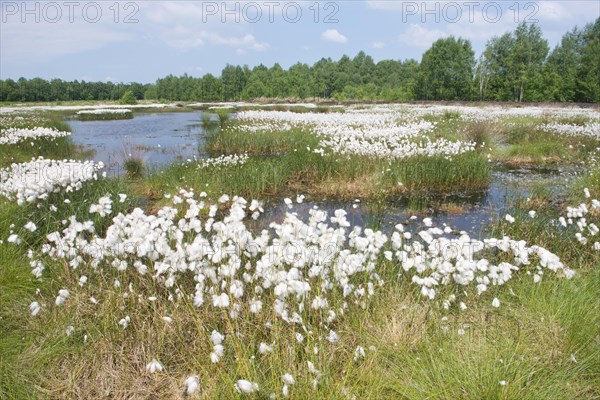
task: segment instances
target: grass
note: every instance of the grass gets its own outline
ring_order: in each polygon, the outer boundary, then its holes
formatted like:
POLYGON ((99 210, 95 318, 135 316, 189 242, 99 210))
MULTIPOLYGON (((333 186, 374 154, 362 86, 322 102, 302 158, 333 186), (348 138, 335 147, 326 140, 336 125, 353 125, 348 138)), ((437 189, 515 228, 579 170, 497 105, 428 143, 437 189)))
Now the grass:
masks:
MULTIPOLYGON (((488 128, 490 139, 485 143, 492 143, 491 154, 493 159, 499 161, 510 164, 542 164, 561 163, 576 164, 588 159, 594 152, 598 144, 597 140, 589 137, 574 137, 549 133, 538 128, 540 124, 555 121, 548 118, 514 117, 488 128)), ((477 123, 466 129, 468 130, 477 127, 477 123)), ((485 133, 481 132, 480 136, 485 137, 485 133)))
MULTIPOLYGON (((0 145, 0 167, 6 167, 13 163, 29 162, 33 158, 43 157, 47 158, 62 159, 79 158, 87 155, 82 149, 74 144, 69 136, 51 139, 45 138, 40 138, 32 141, 28 140, 22 141, 16 144, 8 144, 0 145)), ((70 132, 71 130, 69 126, 62 118, 40 114, 27 119, 7 121, 0 126, 0 130, 11 128, 32 128, 37 126, 55 129, 59 131, 70 132)))
POLYGON ((475 143, 477 148, 486 147, 493 149, 495 149, 505 143, 504 131, 496 125, 488 121, 483 121, 481 122, 476 122, 465 125, 464 129, 463 138, 468 141, 475 143))
POLYGON ((116 120, 133 119, 133 112, 129 111, 130 112, 118 112, 96 113, 84 113, 76 115, 78 120, 85 121, 97 121, 116 120))
POLYGON ((450 160, 441 157, 408 159, 392 162, 361 157, 345 157, 323 156, 302 149, 285 155, 265 157, 251 157, 247 163, 240 166, 217 168, 198 168, 198 163, 186 163, 173 165, 164 170, 150 173, 146 180, 139 185, 140 194, 146 194, 172 192, 178 187, 198 188, 214 196, 218 196, 223 193, 234 193, 250 198, 259 198, 304 193, 312 196, 345 199, 386 197, 392 199, 405 192, 412 192, 428 194, 440 194, 485 189, 489 183, 490 165, 484 157, 476 153, 462 155, 450 160))
POLYGON ((389 187, 395 184, 401 183, 403 190, 430 193, 446 193, 475 191, 485 189, 489 185, 490 173, 491 168, 486 158, 478 153, 471 152, 449 158, 440 156, 423 158, 419 157, 397 162, 390 165, 390 171, 386 174, 385 179, 389 187))
POLYGON ((13 163, 18 163, 31 161, 31 159, 40 157, 49 158, 64 159, 73 157, 78 158, 77 153, 83 154, 72 142, 69 137, 62 137, 54 139, 37 139, 33 142, 27 141, 23 141, 15 145, 0 145, 0 166, 7 166, 13 163))
POLYGON ((124 164, 124 169, 128 178, 132 179, 138 179, 142 177, 145 169, 143 159, 136 157, 128 157, 124 164))
POLYGON ((259 131, 252 134, 234 128, 232 129, 227 129, 212 137, 207 141, 206 148, 209 152, 217 154, 232 154, 247 153, 253 155, 278 155, 306 149, 306 147, 317 148, 319 141, 317 137, 305 129, 298 128, 294 128, 288 131, 259 131))
POLYGON ((560 143, 549 141, 537 141, 511 145, 501 151, 501 154, 505 156, 508 161, 519 164, 530 163, 559 162, 568 157, 569 153, 562 143, 560 143))
MULTIPOLYGON (((10 251, 2 256, 10 268, 0 270, 3 287, 1 309, 4 320, 2 340, 2 390, 12 398, 30 398, 32 389, 46 397, 181 398, 183 379, 192 374, 200 375, 203 398, 237 398, 232 385, 239 378, 252 377, 260 384, 262 396, 281 391, 281 375, 292 372, 297 382, 291 389, 291 398, 342 398, 346 392, 361 398, 449 399, 512 398, 591 399, 598 395, 598 330, 597 295, 600 285, 596 258, 582 257, 578 265, 578 275, 570 281, 549 277, 536 286, 528 276, 511 282, 509 288, 496 289, 479 299, 466 297, 467 311, 445 310, 436 303, 419 299, 418 292, 407 277, 396 279, 397 266, 385 261, 380 265, 382 277, 386 283, 364 310, 354 309, 335 327, 343 339, 334 346, 308 342, 299 352, 288 325, 268 314, 250 323, 243 314, 234 324, 205 309, 199 310, 186 300, 175 303, 146 301, 145 293, 168 294, 150 280, 109 270, 90 276, 89 284, 80 289, 77 284, 78 275, 58 264, 49 266, 49 275, 40 283, 33 284, 26 268, 19 269, 17 265, 24 261, 17 251, 10 251), (36 297, 35 287, 41 287, 43 297, 53 298, 60 287, 76 288, 62 310, 49 305, 37 319, 27 316, 27 303, 36 297), (225 334, 226 355, 219 365, 210 363, 207 356, 211 349, 208 337, 213 328, 225 334), (165 365, 165 373, 155 376, 144 373, 145 363, 155 356, 165 365), (269 342, 277 337, 277 347, 269 355, 254 357, 258 342, 269 342), (311 361, 324 374, 315 392, 312 388, 312 376, 307 370, 306 361, 311 361), (113 288, 114 279, 132 283, 137 296, 122 297, 128 287, 113 288), (353 352, 358 344, 366 348, 366 357, 354 363, 353 352), (130 326, 124 331, 116 322, 125 315, 131 316, 130 326), (500 297, 502 308, 495 309, 490 306, 492 296, 500 297), (67 324, 76 327, 73 335, 68 337, 63 333, 67 324), (90 295, 101 300, 97 307, 88 303, 90 295), (176 322, 169 324, 161 319, 169 315, 176 322), (269 331, 263 325, 268 319, 274 323, 269 331), (313 346, 319 347, 319 353, 314 355, 313 346)), ((2 230, 15 213, 23 212, 15 207, 4 208, 2 230)), ((555 248, 571 262, 569 245, 562 242, 555 248)), ((539 231, 523 230, 527 238, 538 240, 539 231)), ((518 229, 511 225, 502 229, 518 229)))
MULTIPOLYGON (((356 156, 321 156, 312 152, 319 144, 319 139, 306 128, 295 128, 285 131, 260 131, 250 134, 239 129, 234 125, 211 137, 207 143, 207 150, 212 153, 236 154, 243 153, 262 156, 260 164, 252 161, 248 167, 242 167, 239 177, 243 177, 240 183, 236 171, 231 176, 227 184, 245 194, 255 196, 294 192, 345 199, 397 196, 400 192, 413 191, 424 193, 447 193, 483 189, 488 186, 490 169, 489 164, 484 156, 478 153, 473 153, 457 156, 450 160, 443 157, 416 157, 393 161, 356 156), (267 190, 261 192, 253 180, 267 190), (251 178, 246 171, 256 177, 251 178)), ((165 176, 188 176, 176 166, 177 172, 165 171, 165 176)), ((217 177, 202 177, 211 187, 211 180, 221 180, 217 177)))
MULTIPOLYGON (((531 202, 513 202, 509 212, 518 219, 513 225, 501 220, 490 227, 490 235, 514 237, 549 248, 578 273, 571 281, 545 275, 538 285, 527 274, 510 281, 507 287, 492 287, 480 297, 463 294, 460 287, 440 289, 439 299, 453 292, 469 307, 461 312, 455 304, 446 311, 438 301, 426 301, 396 263, 380 259, 376 264, 384 284, 363 308, 349 301, 350 310, 333 326, 342 339, 334 345, 306 338, 305 347, 297 346, 291 326, 267 312, 260 320, 242 314, 236 322, 207 308, 197 309, 188 297, 174 303, 167 300, 169 293, 153 279, 109 268, 88 274, 88 285, 77 285, 83 270, 74 270, 58 260, 48 263, 43 280, 32 279, 26 249, 39 247, 45 234, 62 228, 62 220, 74 214, 79 221, 91 219, 98 233, 104 232, 111 220, 88 213, 91 202, 105 195, 129 194, 126 203, 113 202, 115 213, 127 211, 138 205, 150 211, 165 203, 162 195, 182 187, 207 191, 213 199, 224 193, 260 198, 300 193, 344 199, 369 198, 371 206, 384 208, 401 195, 417 200, 431 194, 479 190, 488 186, 491 166, 483 151, 453 157, 415 158, 392 162, 355 157, 322 156, 305 149, 317 147, 317 139, 300 128, 285 132, 242 134, 232 129, 235 123, 230 123, 209 139, 208 149, 215 153, 251 153, 248 163, 232 167, 199 169, 196 163, 175 164, 162 171, 149 171, 137 180, 111 179, 87 183, 82 189, 67 196, 54 194, 47 201, 61 206, 57 212, 33 205, 19 206, 0 198, 0 239, 6 240, 12 229, 24 239, 22 246, 0 244, 0 399, 50 398, 183 398, 183 381, 190 375, 199 375, 202 393, 194 398, 243 398, 233 390, 233 382, 246 377, 260 384, 259 398, 267 398, 271 392, 281 395, 283 373, 293 373, 297 383, 290 388, 290 398, 451 399, 591 399, 600 397, 600 315, 598 307, 600 253, 580 245, 574 238, 575 231, 550 227, 561 211, 542 188, 532 194, 531 202), (211 364, 209 335, 213 328, 225 334, 226 354, 219 364, 211 364), (165 365, 165 373, 153 375, 145 373, 145 366, 154 356, 165 365), (61 309, 52 303, 60 288, 69 288, 72 294, 61 309), (323 375, 315 390, 306 363, 311 360, 323 375), (257 344, 276 339, 276 348, 268 355, 258 356, 257 344), (38 317, 30 317, 28 307, 33 300, 46 305, 38 317), (358 344, 366 349, 366 357, 355 362, 353 355, 358 344), (39 227, 34 235, 21 228, 30 220, 39 227), (128 314, 132 320, 126 331, 117 322, 128 314), (533 219, 526 214, 534 203, 539 214, 533 219), (501 300, 501 308, 490 306, 494 296, 501 300), (76 329, 70 337, 64 332, 70 324, 76 329), (91 295, 100 300, 97 306, 89 302, 91 295), (165 315, 174 319, 172 325, 162 320, 165 315), (148 295, 159 295, 159 301, 151 302, 148 295)), ((465 137, 491 146, 494 159, 581 162, 592 143, 577 147, 574 139, 553 137, 545 141, 541 133, 527 128, 530 121, 519 121, 520 126, 500 128, 484 124, 463 123, 454 112, 440 117, 434 136, 451 138, 465 137)), ((50 142, 0 147, 0 166, 31 159, 32 155, 68 159, 78 154, 69 139, 50 142)), ((573 205, 583 200, 583 187, 600 194, 598 167, 592 167, 573 184, 573 205)), ((182 278, 179 289, 189 292, 196 283, 182 278)), ((312 316, 314 330, 323 330, 318 316, 312 316)), ((339 307, 344 300, 340 293, 334 300, 339 307)), ((48 120, 43 123, 60 125, 60 121, 48 120)))

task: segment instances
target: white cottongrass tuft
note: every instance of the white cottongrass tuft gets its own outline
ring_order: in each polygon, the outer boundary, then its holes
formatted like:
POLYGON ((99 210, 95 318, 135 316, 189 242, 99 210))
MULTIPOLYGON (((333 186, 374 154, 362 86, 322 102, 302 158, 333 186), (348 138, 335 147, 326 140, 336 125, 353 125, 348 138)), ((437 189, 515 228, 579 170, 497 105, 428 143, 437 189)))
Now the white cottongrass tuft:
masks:
POLYGON ((259 344, 259 353, 263 355, 272 352, 273 348, 272 345, 269 345, 263 342, 259 344))
POLYGON ((55 301, 55 304, 58 306, 62 305, 70 295, 70 292, 66 289, 61 289, 55 301))
POLYGON ((150 373, 155 373, 162 372, 163 370, 163 366, 159 361, 154 358, 151 362, 146 365, 146 370, 150 373))
POLYGON ((199 380, 199 376, 198 375, 194 375, 187 378, 184 383, 186 388, 185 390, 185 394, 189 396, 192 395, 199 390, 200 386, 199 380))
POLYGON ((498 298, 494 298, 492 302, 492 306, 495 308, 499 308, 500 306, 500 302, 498 298))
POLYGON ((130 322, 130 318, 131 317, 127 316, 123 318, 117 323, 124 329, 126 329, 128 326, 130 322))
POLYGON ((354 352, 354 360, 355 362, 359 360, 360 358, 364 358, 365 356, 365 351, 363 347, 359 346, 357 346, 354 352))
POLYGON ((239 379, 234 385, 235 390, 239 393, 249 394, 252 393, 259 391, 259 387, 257 383, 249 381, 244 379, 239 379))
POLYGON ((41 157, 26 163, 13 164, 8 168, 0 169, 0 194, 10 200, 16 200, 18 205, 35 202, 46 199, 50 194, 63 191, 67 193, 81 189, 84 182, 98 179, 97 172, 103 168, 103 163, 95 163, 91 161, 61 160, 47 160, 41 157))
POLYGON ((30 312, 32 316, 34 316, 38 315, 41 310, 41 307, 39 303, 35 301, 29 305, 30 312))
POLYGON ((339 341, 340 337, 339 336, 335 331, 331 330, 330 329, 329 333, 326 338, 329 342, 334 343, 338 341, 339 341))

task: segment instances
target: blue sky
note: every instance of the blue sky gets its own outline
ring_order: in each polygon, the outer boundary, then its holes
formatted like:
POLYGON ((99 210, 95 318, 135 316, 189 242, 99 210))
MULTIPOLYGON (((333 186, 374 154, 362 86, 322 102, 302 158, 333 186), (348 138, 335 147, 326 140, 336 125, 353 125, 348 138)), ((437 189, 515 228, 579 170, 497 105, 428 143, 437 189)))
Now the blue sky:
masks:
POLYGON ((206 73, 218 74, 227 63, 254 66, 261 63, 270 66, 277 62, 285 68, 298 61, 311 64, 323 57, 340 58, 344 53, 352 57, 362 49, 376 60, 419 58, 437 38, 452 35, 470 39, 478 56, 489 37, 513 30, 519 21, 538 21, 552 49, 566 31, 593 21, 600 16, 600 1, 398 1, 394 0, 308 1, 273 0, 213 1, 36 1, 27 2, 0 0, 1 11, 0 36, 0 78, 33 77, 126 82, 151 82, 168 74, 200 76, 206 73))

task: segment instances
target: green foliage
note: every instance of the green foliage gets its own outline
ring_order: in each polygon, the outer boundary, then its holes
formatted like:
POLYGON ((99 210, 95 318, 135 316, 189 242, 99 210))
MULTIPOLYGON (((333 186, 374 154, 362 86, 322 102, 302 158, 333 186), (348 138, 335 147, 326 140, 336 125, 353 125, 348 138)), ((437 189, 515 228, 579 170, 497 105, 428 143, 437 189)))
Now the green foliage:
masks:
POLYGON ((153 84, 98 82, 67 82, 57 79, 47 81, 40 78, 12 80, 0 80, 0 102, 89 100, 119 100, 129 91, 128 101, 144 99, 167 101, 222 101, 268 99, 297 99, 318 98, 351 101, 466 100, 600 102, 600 17, 593 24, 589 24, 581 30, 576 27, 565 35, 548 57, 548 43, 538 25, 522 23, 513 31, 491 38, 476 63, 470 41, 452 37, 439 39, 423 55, 421 63, 414 60, 383 60, 376 62, 362 51, 353 58, 345 55, 336 61, 329 58, 322 58, 311 66, 303 63, 296 63, 286 70, 277 63, 270 67, 261 64, 251 69, 247 66, 226 65, 219 76, 208 74, 201 77, 167 75, 153 84))
POLYGON ((506 33, 499 37, 493 37, 488 43, 480 61, 478 69, 479 90, 481 99, 522 101, 527 100, 539 100, 535 91, 531 92, 531 87, 541 86, 539 82, 542 78, 543 67, 548 51, 548 43, 542 36, 541 28, 533 24, 528 26, 524 21, 511 33, 506 33))
POLYGON ((449 100, 470 99, 473 71, 475 64, 474 54, 470 41, 460 38, 456 39, 452 36, 445 39, 440 39, 433 43, 431 48, 424 53, 420 67, 419 82, 417 94, 421 98, 431 100, 449 100))
MULTIPOLYGON (((77 147, 73 143, 71 137, 66 136, 55 138, 37 138, 33 140, 22 141, 16 144, 4 144, 0 145, 0 167, 6 167, 13 163, 27 162, 34 158, 40 157, 58 159, 78 158, 82 155, 77 147)), ((31 128, 38 126, 50 128, 65 132, 70 132, 70 127, 64 120, 53 118, 49 118, 39 114, 36 119, 14 120, 11 122, 0 125, 0 130, 13 127, 16 128, 31 128)))
POLYGON ((581 49, 581 61, 577 67, 576 76, 576 89, 575 100, 583 102, 592 102, 596 103, 600 102, 600 57, 598 56, 600 53, 600 19, 599 17, 593 25, 588 25, 582 35, 584 43, 581 49))
POLYGON ((77 118, 80 120, 85 121, 112 120, 116 120, 133 119, 133 112, 129 111, 130 112, 119 112, 95 113, 91 113, 77 114, 77 118))
POLYGON ((131 90, 138 100, 144 98, 144 93, 155 85, 150 84, 142 85, 138 83, 129 83, 131 84, 107 82, 65 81, 58 79, 54 79, 47 81, 40 78, 29 79, 21 78, 16 81, 10 79, 0 80, 0 101, 15 102, 68 101, 91 100, 111 100, 115 101, 120 99, 126 91, 131 90))
POLYGON ((416 157, 391 164, 383 180, 388 187, 402 183, 402 188, 417 192, 430 193, 442 193, 461 192, 484 189, 488 187, 491 171, 490 164, 484 156, 472 152, 456 156, 451 159, 442 156, 432 157, 416 157))
POLYGON ((128 157, 124 164, 124 168, 128 177, 131 179, 135 179, 139 178, 143 176, 144 168, 144 162, 140 158, 132 157, 128 157))
POLYGON ((137 100, 134 94, 131 90, 127 90, 124 94, 120 100, 119 99, 119 104, 124 105, 133 105, 137 104, 137 100))

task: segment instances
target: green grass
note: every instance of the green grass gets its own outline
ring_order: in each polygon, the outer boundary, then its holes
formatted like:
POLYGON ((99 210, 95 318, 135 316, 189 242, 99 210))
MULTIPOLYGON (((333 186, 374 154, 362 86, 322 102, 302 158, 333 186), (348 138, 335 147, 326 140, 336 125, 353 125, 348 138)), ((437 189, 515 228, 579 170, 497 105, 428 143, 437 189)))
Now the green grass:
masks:
POLYGON ((90 113, 76 114, 77 119, 84 121, 99 121, 116 120, 133 119, 133 112, 110 112, 98 114, 99 113, 90 113))
POLYGON ((424 158, 417 157, 391 162, 360 157, 346 157, 323 156, 302 149, 285 155, 266 157, 251 157, 246 164, 240 166, 217 168, 199 168, 197 163, 175 164, 162 171, 152 172, 138 188, 142 194, 173 192, 179 187, 195 188, 217 197, 223 193, 238 194, 248 198, 305 193, 316 197, 323 196, 343 199, 388 197, 392 199, 405 192, 433 194, 444 194, 483 189, 488 186, 490 177, 490 163, 482 156, 476 153, 465 154, 449 160, 442 157, 424 158))
POLYGON ((385 181, 390 188, 395 184, 402 183, 403 190, 428 193, 446 193, 463 192, 486 189, 489 184, 491 167, 486 158, 478 153, 471 152, 456 156, 449 159, 441 156, 431 157, 418 157, 395 162, 390 165, 390 171, 385 174, 385 181))
MULTIPOLYGON (((401 192, 412 191, 423 193, 446 193, 485 189, 489 183, 490 166, 485 157, 477 152, 454 157, 450 160, 443 157, 416 157, 393 161, 357 156, 321 156, 311 151, 319 146, 319 139, 306 128, 293 128, 287 131, 260 131, 250 134, 239 129, 234 124, 211 137, 207 144, 207 151, 218 154, 245 154, 265 156, 261 158, 253 157, 247 166, 242 166, 228 176, 225 188, 220 184, 215 185, 218 190, 233 188, 239 193, 255 196, 303 192, 320 196, 344 198, 394 196, 401 192)), ((191 167, 187 166, 164 171, 167 182, 178 176, 185 180, 189 174, 184 171, 191 167)), ((205 176, 200 173, 191 177, 196 181, 203 181, 212 187, 214 181, 222 181, 219 171, 213 176, 205 176)))
POLYGON ((527 162, 536 162, 553 161, 557 162, 567 158, 569 154, 563 143, 548 141, 538 141, 519 144, 511 145, 502 151, 502 154, 506 156, 510 161, 527 162))
MULTIPOLYGON (((92 397, 172 397, 181 393, 183 380, 192 373, 201 375, 203 396, 210 398, 238 398, 232 387, 236 379, 250 377, 260 383, 262 397, 281 390, 281 376, 289 371, 298 381, 291 389, 291 398, 342 398, 348 392, 360 398, 522 399, 591 399, 598 395, 598 328, 600 321, 597 296, 600 286, 597 260, 588 254, 579 260, 576 277, 569 281, 547 275, 539 285, 526 275, 480 296, 464 298, 468 311, 443 310, 438 303, 419 299, 417 288, 409 282, 409 277, 396 278, 397 265, 381 261, 378 268, 385 283, 365 309, 354 308, 334 327, 343 339, 335 345, 310 343, 301 351, 294 342, 289 325, 274 317, 272 329, 266 330, 262 323, 273 316, 265 315, 263 321, 248 323, 244 315, 233 324, 207 310, 199 310, 186 300, 175 303, 138 301, 136 296, 123 297, 127 287, 116 289, 111 285, 115 278, 132 283, 137 294, 166 296, 166 292, 151 280, 109 269, 90 276, 90 283, 81 289, 76 283, 79 275, 57 264, 49 265, 48 274, 41 283, 31 281, 25 259, 14 250, 3 255, 10 268, 0 270, 2 286, 0 309, 3 317, 2 354, 2 388, 8 398, 31 398, 33 389, 41 397, 75 396, 92 397), (61 287, 73 288, 71 296, 60 310, 49 304, 36 319, 28 316, 27 307, 32 299, 53 298, 61 287), (212 364, 206 358, 211 349, 207 338, 213 328, 226 334, 226 355, 218 365, 212 364), (142 372, 147 362, 156 356, 166 368, 166 373, 149 377, 142 372), (277 337, 277 345, 270 355, 253 358, 261 341, 269 342, 277 337), (324 374, 316 391, 312 390, 312 376, 306 369, 308 359, 324 374), (133 318, 129 328, 123 332, 116 322, 126 314, 133 318), (366 357, 354 363, 353 352, 358 344, 366 349, 366 357), (67 325, 76 326, 75 334, 67 338, 63 331, 67 325), (102 301, 98 307, 91 307, 87 298, 93 295, 102 301), (495 310, 490 304, 493 296, 500 298, 502 306, 495 310), (169 315, 177 322, 168 326, 161 318, 169 315), (41 287, 42 296, 35 296, 35 287, 41 287), (321 349, 316 356, 312 351, 313 345, 321 349)), ((567 260, 572 261, 569 243, 562 241, 554 249, 567 260)), ((1 226, 5 229, 11 215, 23 211, 7 206, 1 226)), ((537 230, 523 229, 526 238, 537 240, 540 234, 537 230)), ((515 224, 503 228, 515 235, 515 224)))
MULTIPOLYGON (((209 139, 208 149, 216 153, 252 153, 246 165, 199 169, 196 163, 177 164, 135 180, 111 179, 85 183, 84 188, 67 196, 54 193, 47 201, 60 207, 57 212, 33 205, 19 206, 0 198, 0 280, 0 398, 181 398, 185 378, 199 373, 203 398, 242 398, 232 388, 238 378, 257 380, 261 389, 258 398, 267 398, 271 392, 281 395, 281 375, 292 372, 297 382, 290 389, 291 399, 365 398, 374 399, 587 399, 600 398, 600 317, 598 299, 600 288, 600 254, 574 240, 575 230, 558 229, 551 225, 561 211, 554 203, 539 208, 534 220, 527 213, 532 205, 548 204, 550 194, 542 188, 533 194, 531 202, 514 201, 509 212, 518 219, 513 225, 501 220, 490 227, 490 235, 501 237, 505 235, 547 247, 578 273, 569 281, 547 273, 538 285, 526 273, 502 287, 494 287, 480 296, 462 294, 461 286, 440 289, 436 302, 422 299, 417 288, 404 273, 398 279, 399 265, 381 258, 376 265, 384 283, 363 309, 350 302, 350 309, 333 327, 342 339, 334 345, 308 339, 304 348, 296 344, 291 326, 270 313, 258 319, 242 315, 234 322, 210 309, 197 309, 188 298, 170 303, 164 286, 130 271, 121 272, 108 268, 93 272, 87 265, 76 271, 59 261, 49 261, 42 280, 33 279, 26 250, 39 248, 46 234, 62 228, 62 220, 74 214, 79 221, 91 220, 101 235, 112 221, 89 213, 89 205, 105 194, 112 195, 114 214, 139 206, 151 211, 164 204, 163 194, 182 187, 208 192, 212 199, 226 193, 250 199, 304 193, 317 197, 370 197, 374 206, 388 207, 388 200, 406 195, 416 199, 429 194, 479 190, 488 186, 491 167, 483 151, 452 157, 414 158, 392 162, 356 157, 321 156, 306 149, 317 147, 317 139, 300 128, 283 133, 239 134, 232 123, 209 139), (211 347, 208 337, 214 328, 226 334, 226 355, 218 365, 208 359, 211 347), (454 292, 468 307, 466 311, 442 308, 439 300, 454 292), (165 365, 165 373, 151 376, 145 373, 145 365, 155 356, 165 365), (306 368, 309 360, 324 374, 316 390, 312 389, 312 376, 306 368), (54 307, 54 299, 61 288, 69 288, 71 295, 63 307, 54 307), (258 356, 257 345, 277 339, 272 354, 258 356), (38 317, 30 317, 28 306, 34 300, 46 305, 38 317), (11 229, 24 239, 20 246, 5 243, 11 229), (366 357, 354 363, 353 352, 358 344, 366 349, 366 357), (117 322, 127 314, 133 320, 126 331, 117 322), (39 229, 29 234, 22 226, 32 220, 39 229), (89 283, 81 288, 77 281, 82 273, 88 274, 89 283), (124 204, 116 199, 120 192, 130 196, 124 204), (495 296, 502 302, 498 310, 490 305, 495 296), (65 327, 73 324, 74 335, 66 337, 65 327), (96 307, 89 304, 90 295, 101 301, 96 307), (147 301, 149 295, 159 295, 159 302, 147 301), (172 316, 174 324, 166 324, 162 316, 172 316), (113 285, 116 278, 125 283, 118 288, 113 285), (269 331, 264 325, 268 319, 274 324, 269 331)), ((469 137, 478 142, 494 142, 493 154, 515 160, 526 157, 574 162, 583 160, 593 142, 577 147, 575 138, 546 138, 526 127, 532 121, 520 120, 521 126, 504 128, 472 125, 461 122, 456 114, 441 115, 433 136, 451 138, 469 137)), ((67 140, 60 146, 46 142, 0 148, 0 165, 30 160, 33 154, 56 158, 76 157, 76 148, 67 140)), ((600 194, 600 176, 595 166, 571 187, 574 205, 583 200, 583 187, 600 194)), ((180 279, 181 289, 188 293, 196 284, 190 279, 180 279)), ((314 313, 310 320, 316 332, 323 329, 314 313)), ((344 300, 340 293, 332 300, 339 306, 344 300)), ((588 221, 599 223, 597 214, 588 221)))
MULTIPOLYGON (((52 139, 46 138, 38 138, 34 140, 28 140, 22 141, 16 144, 8 144, 0 145, 0 167, 6 167, 13 163, 18 163, 31 161, 31 159, 40 157, 58 159, 78 158, 85 154, 78 149, 73 143, 69 136, 52 139)), ((45 116, 40 114, 28 119, 18 120, 14 120, 8 124, 0 126, 0 130, 11 128, 31 128, 39 126, 54 129, 65 132, 70 132, 70 126, 61 118, 45 116)))
POLYGON ((302 151, 309 147, 313 149, 318 147, 319 140, 316 136, 305 129, 298 128, 294 128, 288 131, 281 131, 269 132, 261 131, 249 134, 248 132, 240 131, 234 126, 230 129, 226 129, 209 138, 206 145, 207 151, 218 154, 234 154, 245 153, 259 155, 276 155, 290 153, 300 150, 302 151))
POLYGON ((133 179, 137 179, 143 177, 145 167, 142 159, 135 157, 128 157, 124 164, 124 168, 126 172, 127 177, 133 179))
POLYGON ((522 164, 567 163, 576 164, 588 160, 598 146, 598 141, 589 137, 574 137, 550 133, 539 129, 539 124, 553 122, 554 120, 547 118, 521 117, 513 117, 504 120, 494 126, 493 131, 496 138, 495 142, 498 146, 492 147, 492 154, 494 159, 511 164, 522 164))
POLYGON ((78 149, 72 142, 71 138, 67 137, 61 137, 54 139, 37 139, 33 141, 23 141, 15 145, 0 145, 0 166, 8 166, 13 163, 27 162, 39 157, 58 159, 78 158, 78 149))

